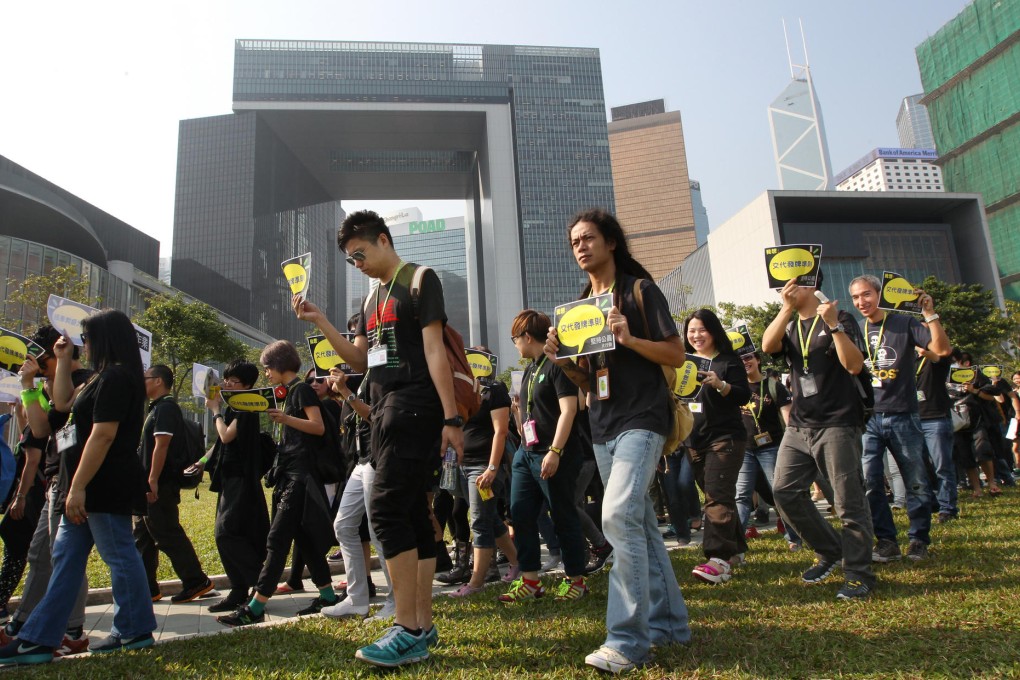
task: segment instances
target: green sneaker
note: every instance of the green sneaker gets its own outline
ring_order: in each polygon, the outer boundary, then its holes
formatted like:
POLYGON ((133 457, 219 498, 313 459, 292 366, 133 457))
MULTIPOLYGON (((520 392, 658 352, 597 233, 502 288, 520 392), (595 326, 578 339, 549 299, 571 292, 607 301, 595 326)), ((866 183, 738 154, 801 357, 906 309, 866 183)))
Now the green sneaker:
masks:
POLYGON ((432 627, 427 631, 425 632, 426 644, 426 648, 432 648, 439 644, 439 638, 438 627, 433 623, 432 627))
POLYGON ((545 595, 545 590, 540 581, 532 581, 525 579, 523 576, 512 582, 512 583, 509 591, 499 596, 497 601, 505 603, 517 603, 535 600, 545 595))
POLYGON ((557 587, 555 595, 555 600, 559 601, 576 600, 590 594, 584 577, 580 577, 575 581, 571 581, 567 578, 564 578, 557 587))
POLYGON ((426 660, 430 656, 427 647, 427 636, 423 633, 416 636, 409 633, 400 625, 395 625, 386 631, 382 638, 373 643, 358 650, 355 655, 357 659, 376 666, 393 668, 426 660))

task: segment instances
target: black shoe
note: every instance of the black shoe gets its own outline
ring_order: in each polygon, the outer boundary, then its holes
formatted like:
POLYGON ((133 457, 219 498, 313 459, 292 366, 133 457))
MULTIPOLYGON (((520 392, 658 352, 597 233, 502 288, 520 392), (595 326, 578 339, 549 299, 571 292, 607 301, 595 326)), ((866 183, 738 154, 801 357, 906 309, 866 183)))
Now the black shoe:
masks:
POLYGON ((343 562, 342 550, 338 549, 326 557, 329 562, 343 562))
POLYGON ((871 588, 860 581, 846 581, 837 593, 836 598, 840 600, 860 600, 867 599, 871 593, 871 588))
POLYGON ((261 623, 265 620, 265 614, 264 612, 256 616, 247 604, 236 609, 232 614, 216 617, 217 622, 230 627, 237 627, 261 623))
POLYGON ((445 541, 436 541, 436 573, 449 572, 454 566, 446 545, 445 541))
POLYGON ((872 562, 887 563, 893 561, 897 561, 901 559, 902 555, 901 551, 896 541, 888 539, 879 539, 873 549, 872 562))
POLYGON ((242 605, 246 604, 246 602, 240 602, 227 597, 207 607, 207 611, 211 613, 232 612, 242 605))
POLYGON ((937 522, 941 524, 943 523, 947 523, 955 519, 957 519, 949 512, 939 512, 938 515, 937 522))
POLYGON ((591 558, 584 570, 585 575, 596 572, 602 569, 613 551, 613 547, 607 542, 602 546, 592 549, 591 554, 591 558))
POLYGON ((185 589, 171 597, 171 603, 178 604, 190 602, 208 593, 213 590, 214 586, 211 580, 206 578, 205 582, 185 589))
POLYGON ((822 558, 817 558, 814 564, 805 571, 802 575, 802 580, 806 583, 818 583, 824 580, 833 573, 837 566, 836 562, 827 560, 822 558))
POLYGON ((339 601, 336 599, 330 600, 326 600, 320 596, 313 599, 308 607, 297 611, 297 615, 302 616, 316 614, 320 613, 323 607, 335 605, 339 601))
POLYGON ((929 555, 928 550, 928 545, 919 540, 911 540, 909 544, 907 553, 906 555, 909 560, 917 562, 927 559, 929 555))
POLYGON ((15 640, 0 649, 0 665, 25 665, 47 663, 53 660, 54 648, 18 640, 15 640))
POLYGON ((154 637, 150 632, 130 639, 112 635, 108 636, 96 644, 90 647, 90 652, 100 654, 124 650, 126 651, 140 649, 154 645, 154 637))

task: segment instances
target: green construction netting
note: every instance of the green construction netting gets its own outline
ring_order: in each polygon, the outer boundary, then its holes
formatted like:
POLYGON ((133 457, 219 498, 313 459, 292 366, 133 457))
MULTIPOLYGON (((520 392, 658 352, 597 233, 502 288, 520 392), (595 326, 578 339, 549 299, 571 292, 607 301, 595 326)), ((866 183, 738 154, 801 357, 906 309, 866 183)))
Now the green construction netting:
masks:
MULTIPOLYGON (((1020 273, 1020 202, 995 212, 988 216, 989 229, 1000 275, 1002 277, 1020 273)), ((1020 281, 1010 285, 1008 291, 1004 289, 1004 294, 1011 299, 1020 300, 1020 281)))
POLYGON ((945 25, 934 35, 917 47, 916 52, 925 92, 930 92, 940 86, 1020 28, 1020 3, 1015 0, 975 0, 956 17, 945 25))
POLYGON ((942 167, 944 185, 947 191, 958 192, 976 192, 982 194, 986 205, 991 205, 1020 191, 1020 124, 1015 124, 961 154, 948 160, 942 167))

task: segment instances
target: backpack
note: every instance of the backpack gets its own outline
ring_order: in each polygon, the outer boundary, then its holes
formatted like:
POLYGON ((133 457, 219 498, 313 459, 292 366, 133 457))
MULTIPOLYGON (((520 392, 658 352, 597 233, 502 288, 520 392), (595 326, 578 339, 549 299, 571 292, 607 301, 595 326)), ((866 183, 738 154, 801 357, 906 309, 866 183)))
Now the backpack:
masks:
MULTIPOLYGON (((667 386, 669 411, 672 416, 671 423, 662 451, 662 455, 668 455, 674 452, 693 430, 694 420, 693 416, 688 405, 680 400, 674 393, 677 375, 675 366, 660 364, 667 386)), ((645 312, 643 301, 643 294, 640 288, 641 279, 636 279, 633 288, 633 294, 643 320, 646 338, 650 338, 650 330, 645 312)))
POLYGON ((315 456, 315 469, 319 480, 324 484, 339 484, 345 482, 347 467, 343 449, 340 442, 339 424, 332 412, 325 408, 320 406, 320 411, 324 427, 324 433, 321 439, 320 449, 315 456))
POLYGON ((186 470, 196 464, 206 452, 206 440, 204 430, 201 423, 184 418, 182 413, 182 439, 184 444, 178 448, 175 463, 178 467, 177 476, 181 489, 196 489, 203 478, 204 471, 200 469, 193 473, 185 474, 186 470))
MULTIPOLYGON (((474 377, 466 357, 465 344, 461 335, 448 323, 443 326, 443 342, 452 375, 455 399, 459 413, 467 421, 481 409, 481 393, 480 384, 474 377)), ((431 269, 426 266, 416 265, 410 288, 410 293, 416 319, 422 282, 425 272, 431 269)))
POLYGON ((7 443, 5 433, 6 427, 11 418, 11 414, 1 414, 0 419, 0 508, 6 508, 12 492, 16 478, 17 461, 11 449, 7 443))

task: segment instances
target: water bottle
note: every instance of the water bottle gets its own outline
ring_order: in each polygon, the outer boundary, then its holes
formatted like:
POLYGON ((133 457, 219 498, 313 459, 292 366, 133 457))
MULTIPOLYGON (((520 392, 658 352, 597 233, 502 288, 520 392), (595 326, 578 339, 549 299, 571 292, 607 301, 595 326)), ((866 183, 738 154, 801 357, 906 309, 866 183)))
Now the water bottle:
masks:
POLYGON ((443 460, 442 471, 440 483, 440 487, 445 490, 450 492, 454 491, 457 485, 457 456, 454 447, 448 447, 443 460))

